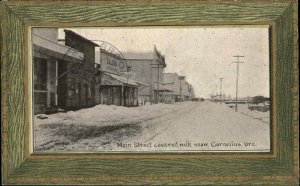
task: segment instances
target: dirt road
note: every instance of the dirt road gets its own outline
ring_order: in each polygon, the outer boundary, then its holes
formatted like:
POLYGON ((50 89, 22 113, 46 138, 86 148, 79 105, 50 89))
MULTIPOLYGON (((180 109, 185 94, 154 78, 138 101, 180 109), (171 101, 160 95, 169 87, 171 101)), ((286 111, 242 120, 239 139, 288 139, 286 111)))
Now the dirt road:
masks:
MULTIPOLYGON (((103 127, 83 126, 73 132, 78 134, 78 130, 86 131, 80 135, 76 135, 77 139, 68 138, 65 133, 59 137, 68 139, 61 139, 60 142, 64 141, 65 143, 55 143, 47 149, 43 148, 37 149, 44 151, 79 151, 83 152, 88 151, 176 151, 221 151, 225 150, 236 151, 269 151, 270 143, 270 134, 269 124, 250 117, 235 111, 224 104, 211 103, 213 102, 196 102, 180 103, 170 107, 166 110, 156 110, 152 112, 161 113, 151 117, 148 116, 149 111, 139 113, 144 115, 134 122, 119 123, 118 125, 103 127)), ((164 109, 158 107, 155 109, 164 109)), ((71 133, 67 133, 72 137, 71 133)))

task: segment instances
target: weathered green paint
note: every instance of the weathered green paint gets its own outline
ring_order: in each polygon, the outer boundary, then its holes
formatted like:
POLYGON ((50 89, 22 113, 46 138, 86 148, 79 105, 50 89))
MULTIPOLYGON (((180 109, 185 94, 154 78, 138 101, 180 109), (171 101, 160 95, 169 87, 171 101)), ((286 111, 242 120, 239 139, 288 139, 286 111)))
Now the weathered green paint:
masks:
MULTIPOLYGON (((294 139, 294 113, 299 111, 294 106, 294 98, 297 92, 296 75, 294 69, 294 45, 292 21, 292 3, 265 2, 247 3, 240 2, 220 3, 207 3, 194 1, 186 2, 127 2, 55 2, 23 3, 25 2, 5 2, 1 4, 1 44, 1 52, 7 51, 1 54, 1 83, 7 83, 2 87, 2 110, 6 109, 7 115, 0 114, 8 120, 1 120, 2 128, 7 129, 2 131, 2 171, 8 172, 8 177, 3 178, 5 183, 32 184, 58 183, 69 184, 93 183, 98 184, 196 184, 294 184, 298 183, 295 165, 293 161, 295 148, 294 139), (38 159, 32 158, 24 159, 24 112, 25 108, 24 99, 25 90, 24 86, 28 82, 24 82, 25 64, 24 44, 25 40, 24 35, 25 24, 33 23, 53 26, 65 23, 74 26, 110 26, 116 26, 125 25, 130 26, 153 25, 198 25, 207 24, 211 25, 218 24, 259 24, 263 22, 276 22, 277 57, 276 62, 276 87, 272 87, 276 92, 276 105, 277 131, 276 158, 218 158, 212 156, 221 153, 195 153, 201 155, 205 154, 213 157, 197 158, 131 158, 127 153, 126 158, 88 158, 94 154, 87 154, 82 158, 71 158, 66 154, 61 154, 64 158, 51 157, 38 159), (7 101, 3 96, 7 94, 7 101), (55 178, 56 180, 46 179, 55 178)), ((228 155, 235 153, 222 153, 228 155)))

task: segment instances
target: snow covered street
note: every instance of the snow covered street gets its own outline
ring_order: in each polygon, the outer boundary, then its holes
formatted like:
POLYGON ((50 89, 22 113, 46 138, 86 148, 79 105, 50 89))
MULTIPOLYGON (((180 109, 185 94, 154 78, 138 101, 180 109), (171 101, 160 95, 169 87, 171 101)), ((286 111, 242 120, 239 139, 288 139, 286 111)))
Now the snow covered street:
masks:
POLYGON ((269 151, 270 147, 270 137, 269 112, 248 111, 245 105, 240 105, 238 113, 227 105, 206 101, 204 102, 186 102, 171 104, 163 104, 149 105, 138 107, 127 107, 100 105, 90 108, 49 115, 47 119, 38 119, 35 115, 34 120, 34 147, 35 151, 60 152, 58 151, 84 152, 107 151, 217 151, 269 151))

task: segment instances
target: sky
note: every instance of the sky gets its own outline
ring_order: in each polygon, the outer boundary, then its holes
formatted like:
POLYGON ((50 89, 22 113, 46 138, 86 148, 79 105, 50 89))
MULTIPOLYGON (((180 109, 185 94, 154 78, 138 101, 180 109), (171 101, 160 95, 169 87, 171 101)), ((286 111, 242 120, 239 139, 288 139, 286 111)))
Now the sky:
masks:
MULTIPOLYGON (((233 56, 240 55, 245 57, 239 59, 244 62, 239 65, 238 92, 238 97, 243 97, 261 95, 269 98, 269 37, 268 26, 260 25, 262 26, 204 27, 133 27, 129 28, 123 27, 111 28, 107 27, 103 28, 68 28, 91 40, 101 40, 110 43, 122 52, 152 52, 155 44, 157 48, 165 57, 167 66, 164 72, 176 72, 177 74, 186 76, 186 80, 194 87, 195 96, 207 98, 212 94, 220 94, 220 78, 224 78, 222 81, 222 94, 229 95, 234 98, 236 94, 237 64, 232 62, 238 61, 233 56)), ((61 36, 62 30, 59 31, 61 36)))

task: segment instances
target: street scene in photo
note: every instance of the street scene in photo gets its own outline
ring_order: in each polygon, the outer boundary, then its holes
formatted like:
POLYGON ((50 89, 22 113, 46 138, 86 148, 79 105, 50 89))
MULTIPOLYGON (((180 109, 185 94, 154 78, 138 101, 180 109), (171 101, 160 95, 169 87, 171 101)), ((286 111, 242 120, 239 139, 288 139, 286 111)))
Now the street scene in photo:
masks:
POLYGON ((269 26, 259 26, 223 27, 170 27, 66 28, 32 28, 32 72, 33 152, 199 152, 203 151, 220 152, 269 152, 271 147, 271 129, 270 66, 269 26))

